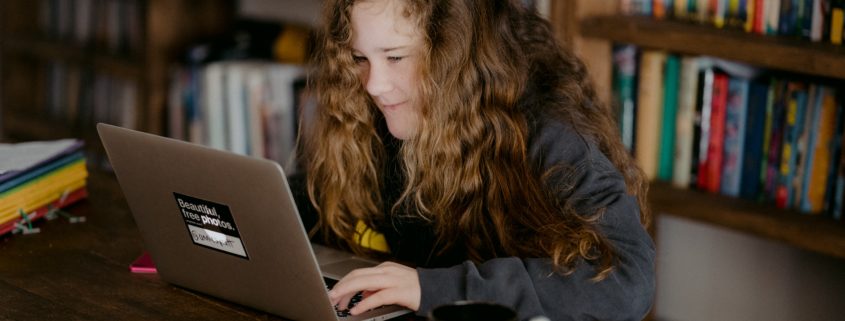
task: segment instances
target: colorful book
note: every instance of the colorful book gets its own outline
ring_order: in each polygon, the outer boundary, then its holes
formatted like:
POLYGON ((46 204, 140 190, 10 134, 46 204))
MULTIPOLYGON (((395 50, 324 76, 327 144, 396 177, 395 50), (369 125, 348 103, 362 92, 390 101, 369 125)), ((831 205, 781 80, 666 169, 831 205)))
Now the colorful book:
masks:
POLYGON ((84 154, 80 151, 75 152, 75 153, 67 155, 48 163, 30 169, 14 177, 9 178, 0 182, 0 194, 1 194, 11 189, 43 176, 51 173, 58 169, 62 168, 73 163, 84 161, 84 154))
MULTIPOLYGON (((64 208, 73 204, 87 197, 88 193, 86 187, 81 187, 69 193, 63 198, 56 199, 32 211, 25 212, 27 218, 30 222, 35 221, 45 216, 51 209, 58 208, 64 208)), ((16 223, 19 223, 23 218, 19 216, 15 216, 5 221, 0 220, 0 235, 13 231, 16 227, 16 223)))
POLYGON ((786 113, 786 91, 787 81, 777 80, 773 80, 773 84, 770 89, 772 92, 770 114, 767 109, 767 127, 768 130, 766 143, 767 153, 765 171, 763 174, 764 186, 764 198, 767 200, 775 200, 775 195, 780 172, 780 168, 782 153, 782 146, 786 113))
POLYGON ((828 182, 832 158, 831 147, 835 134, 837 122, 836 116, 838 112, 833 89, 825 86, 819 86, 814 99, 815 107, 813 117, 814 134, 808 144, 809 158, 805 168, 806 174, 802 190, 803 195, 800 205, 800 211, 807 213, 821 213, 824 208, 826 191, 828 187, 828 182))
POLYGON ((803 118, 805 114, 807 92, 804 84, 796 82, 790 81, 787 86, 785 97, 786 116, 783 131, 783 137, 781 151, 781 157, 777 179, 775 194, 775 204, 780 208, 792 208, 794 200, 793 180, 796 170, 796 165, 799 153, 798 146, 798 138, 803 128, 803 118))
POLYGON ((721 186, 722 163, 724 146, 724 142, 726 111, 728 92, 728 75, 720 71, 714 73, 712 92, 711 111, 709 129, 709 142, 707 150, 707 157, 699 169, 699 172, 704 174, 699 176, 698 187, 712 193, 719 193, 721 186))
POLYGON ((675 155, 675 140, 677 107, 678 103, 678 94, 680 67, 680 58, 676 55, 667 55, 664 71, 663 109, 662 122, 662 126, 660 138, 660 145, 658 165, 658 179, 664 181, 671 181, 674 169, 673 163, 675 155))
POLYGON ((728 11, 728 0, 715 0, 711 2, 711 8, 712 20, 715 27, 719 28, 723 28, 726 24, 727 17, 728 11))
POLYGON ((837 45, 841 45, 843 41, 843 28, 845 28, 845 0, 831 0, 831 13, 829 34, 830 36, 830 42, 837 45))
POLYGON ((652 14, 654 18, 659 19, 665 19, 667 15, 667 3, 665 3, 669 0, 653 0, 652 3, 652 14))
POLYGON ((792 203, 794 208, 799 208, 804 194, 802 192, 805 180, 807 176, 805 169, 812 156, 809 146, 818 132, 814 129, 819 127, 814 126, 814 118, 817 108, 815 100, 817 95, 818 87, 816 84, 810 83, 806 93, 806 101, 805 105, 802 129, 797 141, 796 148, 797 159, 795 166, 792 182, 793 196, 792 203))
POLYGON ((767 6, 768 1, 764 0, 753 0, 754 4, 754 10, 752 28, 752 32, 759 35, 765 34, 766 28, 766 23, 768 4, 767 6))
POLYGON ((3 221, 11 216, 14 216, 19 209, 29 211, 37 208, 43 205, 45 199, 50 200, 58 198, 66 192, 74 190, 79 187, 84 186, 87 175, 84 161, 80 161, 67 165, 62 168, 9 190, 0 194, 0 221, 3 221))
POLYGON ((743 152, 745 149, 745 136, 747 123, 749 80, 744 78, 736 77, 730 77, 728 83, 728 93, 726 109, 724 137, 724 143, 721 179, 721 193, 733 197, 738 197, 740 193, 741 174, 743 163, 743 152))
POLYGON ((674 0, 673 10, 674 18, 676 19, 685 20, 689 18, 690 7, 690 3, 694 3, 696 0, 674 0))

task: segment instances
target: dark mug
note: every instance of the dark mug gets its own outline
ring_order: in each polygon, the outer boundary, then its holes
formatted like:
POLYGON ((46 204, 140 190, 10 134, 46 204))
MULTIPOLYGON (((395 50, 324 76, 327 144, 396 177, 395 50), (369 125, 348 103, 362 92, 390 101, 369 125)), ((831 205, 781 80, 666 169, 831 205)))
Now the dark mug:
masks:
POLYGON ((516 312, 512 309, 502 305, 493 303, 465 301, 461 301, 450 304, 443 305, 435 308, 429 313, 429 321, 468 321, 473 320, 496 321, 518 321, 516 312))

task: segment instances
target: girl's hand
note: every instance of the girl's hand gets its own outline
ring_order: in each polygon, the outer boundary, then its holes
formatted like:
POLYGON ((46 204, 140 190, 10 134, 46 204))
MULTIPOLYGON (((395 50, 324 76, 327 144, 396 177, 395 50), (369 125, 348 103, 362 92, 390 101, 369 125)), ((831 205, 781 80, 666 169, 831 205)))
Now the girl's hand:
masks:
POLYGON ((358 269, 352 271, 337 283, 328 293, 332 304, 338 306, 339 311, 347 308, 350 300, 356 293, 363 292, 363 299, 349 311, 353 316, 384 305, 397 304, 415 311, 419 308, 421 292, 417 270, 394 262, 385 262, 375 267, 358 269))

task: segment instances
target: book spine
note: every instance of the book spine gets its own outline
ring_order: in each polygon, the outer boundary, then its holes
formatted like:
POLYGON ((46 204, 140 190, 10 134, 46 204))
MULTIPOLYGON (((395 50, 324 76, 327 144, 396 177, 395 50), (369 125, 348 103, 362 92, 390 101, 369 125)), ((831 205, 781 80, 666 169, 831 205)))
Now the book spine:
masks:
POLYGON ((698 58, 694 57, 683 57, 681 63, 680 84, 678 102, 678 110, 676 120, 675 158, 673 163, 674 167, 674 171, 672 177, 672 184, 677 187, 682 188, 686 188, 690 186, 693 162, 694 136, 694 127, 696 115, 696 96, 699 80, 698 74, 699 70, 698 58))
POLYGON ((745 138, 748 108, 747 103, 749 84, 748 79, 738 78, 730 78, 728 85, 728 94, 725 126, 722 176, 721 193, 729 196, 738 197, 740 193, 740 183, 743 160, 742 154, 745 149, 745 138))
POLYGON ((811 147, 810 147, 817 138, 817 131, 813 129, 818 128, 818 115, 819 109, 816 102, 816 97, 820 87, 811 83, 807 91, 803 93, 806 98, 802 128, 797 143, 797 160, 795 167, 792 184, 794 193, 793 204, 795 208, 799 209, 806 196, 806 186, 808 179, 809 168, 812 166, 815 153, 811 147))
POLYGON ((767 18, 766 16, 765 30, 764 34, 769 35, 775 35, 778 33, 779 21, 781 9, 780 10, 781 1, 777 0, 773 0, 766 2, 768 6, 766 10, 768 14, 767 18))
POLYGON ((691 175, 691 184, 697 188, 704 190, 707 183, 706 171, 704 169, 707 162, 710 134, 710 125, 713 89, 714 72, 712 67, 708 67, 700 72, 699 77, 700 84, 698 98, 696 104, 696 121, 694 125, 694 143, 698 143, 693 149, 693 169, 691 175))
POLYGON ((762 81, 752 81, 749 86, 749 94, 747 106, 747 121, 745 137, 745 147, 742 155, 744 159, 743 161, 740 196, 745 199, 752 200, 756 200, 759 198, 761 187, 760 175, 761 171, 761 161, 763 157, 764 134, 766 119, 766 105, 768 90, 768 85, 762 81))
POLYGON ((783 131, 783 137, 781 151, 781 159, 779 167, 779 172, 775 194, 775 205, 781 208, 791 208, 793 205, 794 193, 792 184, 796 170, 796 165, 799 152, 797 142, 802 128, 806 95, 806 92, 802 84, 794 82, 789 82, 786 94, 786 116, 783 131))
POLYGON ((754 0, 754 10, 753 19, 752 32, 758 34, 765 34, 765 25, 767 14, 767 2, 764 0, 754 0))
POLYGON ((673 164, 675 153, 675 142, 676 122, 680 65, 680 61, 678 55, 668 55, 666 61, 664 71, 663 111, 661 135, 660 136, 660 145, 658 171, 658 179, 665 181, 671 181, 674 168, 673 164))
POLYGON ((829 169, 831 165, 831 145, 834 138, 834 134, 837 120, 835 117, 837 113, 837 106, 832 91, 824 87, 820 87, 817 97, 817 113, 816 124, 818 129, 817 138, 812 143, 811 148, 814 156, 812 162, 807 168, 807 173, 809 177, 809 181, 806 185, 806 196, 802 205, 801 210, 808 213, 821 213, 824 208, 825 195, 828 185, 829 173, 829 169))
POLYGON ((841 45, 843 41, 843 28, 845 28, 845 0, 833 0, 831 3, 831 14, 830 29, 829 33, 830 37, 830 42, 837 45, 841 45))
POLYGON ((832 216, 836 215, 837 202, 839 165, 842 161, 842 154, 843 146, 842 142, 843 136, 843 129, 845 129, 845 110, 842 105, 837 102, 835 89, 825 89, 830 91, 823 94, 827 95, 833 95, 833 97, 836 113, 836 123, 834 131, 834 135, 831 140, 830 149, 831 157, 828 175, 828 182, 825 197, 825 212, 832 216))
POLYGON ((666 53, 658 51, 644 51, 641 57, 639 81, 640 88, 637 106, 637 127, 635 157, 649 180, 657 178, 658 148, 660 141, 660 126, 654 126, 662 120, 663 68, 666 58, 666 53))
POLYGON ((754 33, 754 24, 757 18, 756 0, 746 0, 746 4, 745 11, 746 15, 744 18, 744 23, 743 28, 745 32, 750 33, 754 33))
POLYGON ((772 106, 773 107, 771 117, 768 145, 766 171, 764 175, 764 192, 766 200, 774 200, 779 174, 782 152, 783 130, 785 119, 786 106, 784 100, 786 81, 779 81, 774 93, 774 100, 772 106))
POLYGON ((710 124, 710 133, 709 145, 707 151, 707 160, 703 167, 707 178, 704 187, 705 190, 712 193, 719 193, 721 185, 722 161, 723 156, 725 127, 726 109, 728 90, 728 75, 720 72, 714 75, 711 113, 710 124))
POLYGON ((621 136, 624 146, 629 152, 633 152, 634 148, 635 124, 637 85, 637 47, 632 45, 621 45, 614 48, 613 57, 613 71, 614 75, 613 86, 615 101, 617 108, 617 118, 621 136))

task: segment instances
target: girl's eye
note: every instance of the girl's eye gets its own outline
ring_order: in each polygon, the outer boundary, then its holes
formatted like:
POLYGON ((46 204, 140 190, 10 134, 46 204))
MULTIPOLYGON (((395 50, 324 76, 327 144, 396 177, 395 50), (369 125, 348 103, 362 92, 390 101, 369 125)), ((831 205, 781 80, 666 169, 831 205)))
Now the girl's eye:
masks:
POLYGON ((353 61, 357 64, 359 64, 367 61, 367 58, 362 56, 353 56, 353 61))
POLYGON ((401 61, 404 57, 394 56, 389 56, 387 59, 392 62, 397 62, 401 61))

